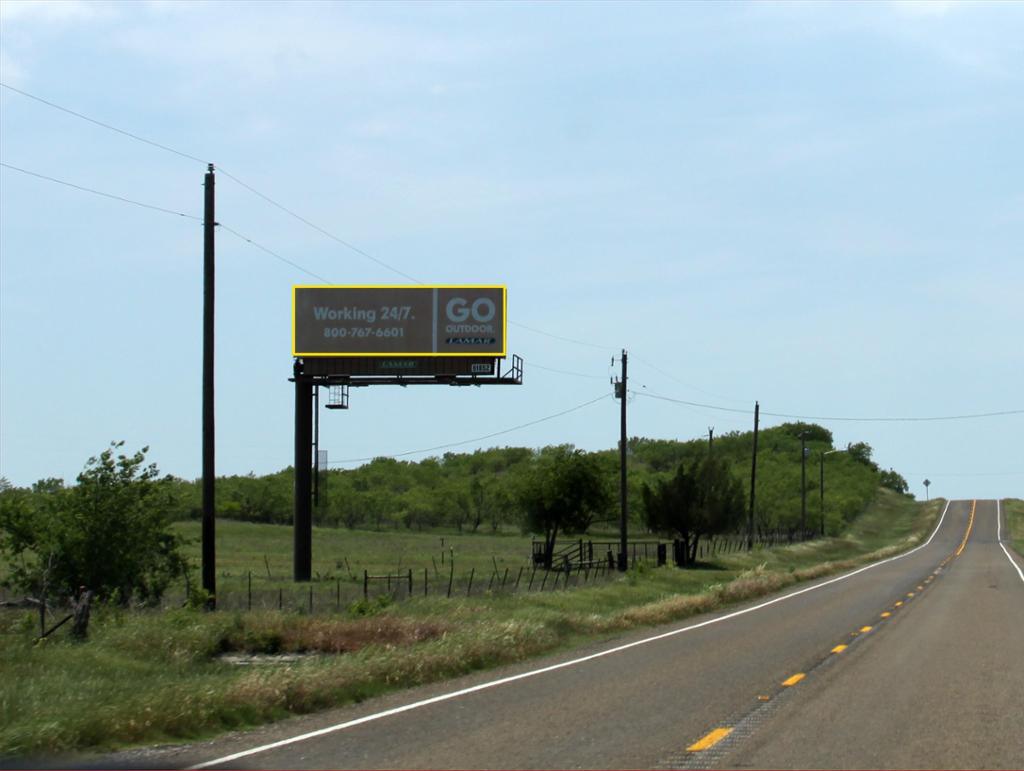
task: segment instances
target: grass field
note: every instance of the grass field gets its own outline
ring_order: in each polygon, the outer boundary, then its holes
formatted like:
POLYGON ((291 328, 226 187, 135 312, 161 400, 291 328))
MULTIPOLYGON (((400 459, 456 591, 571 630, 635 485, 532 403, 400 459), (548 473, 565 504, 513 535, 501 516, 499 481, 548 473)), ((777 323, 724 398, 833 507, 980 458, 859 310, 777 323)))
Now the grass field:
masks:
POLYGON ((1006 520, 1009 532, 1009 537, 1018 554, 1024 556, 1024 500, 1018 499, 1004 499, 1002 502, 1002 508, 1005 513, 1006 520))
MULTIPOLYGON (((404 574, 412 568, 417 592, 421 593, 424 569, 434 592, 446 587, 454 561, 456 584, 463 586, 471 570, 484 581, 497 569, 503 576, 506 569, 513 575, 530 563, 531 538, 517 533, 493 534, 422 533, 405 530, 378 531, 313 528, 313 586, 318 598, 329 605, 340 581, 343 599, 350 601, 361 595, 364 569, 372 575, 404 574)), ((217 598, 227 607, 243 607, 251 573, 256 606, 276 603, 279 589, 285 594, 287 607, 305 604, 306 590, 297 591, 292 579, 293 563, 293 529, 289 526, 267 525, 225 520, 217 520, 217 598)), ((200 561, 200 523, 179 521, 173 528, 190 541, 186 552, 195 565, 200 561)))
MULTIPOLYGON (((59 636, 35 645, 36 615, 28 612, 1 613, 0 755, 8 757, 188 739, 360 700, 384 691, 430 682, 610 636, 632 628, 678 620, 908 549, 933 527, 944 501, 921 504, 882 490, 875 504, 842 537, 720 557, 698 569, 640 567, 605 581, 570 590, 487 594, 468 598, 420 597, 396 604, 358 603, 346 612, 316 614, 270 611, 204 613, 186 609, 136 613, 97 608, 88 643, 76 645, 59 636), (245 666, 229 663, 223 653, 251 654, 302 653, 300 659, 245 666)), ((419 566, 439 555, 440 535, 316 532, 314 570, 337 575, 337 556, 347 554, 352 570, 386 568, 398 561, 419 566), (357 564, 352 562, 360 542, 365 546, 357 564)), ((220 522, 218 563, 224 585, 268 559, 272 575, 290 570, 290 529, 220 522)), ((528 538, 501 536, 464 536, 451 544, 458 565, 520 564, 529 557, 528 538)))

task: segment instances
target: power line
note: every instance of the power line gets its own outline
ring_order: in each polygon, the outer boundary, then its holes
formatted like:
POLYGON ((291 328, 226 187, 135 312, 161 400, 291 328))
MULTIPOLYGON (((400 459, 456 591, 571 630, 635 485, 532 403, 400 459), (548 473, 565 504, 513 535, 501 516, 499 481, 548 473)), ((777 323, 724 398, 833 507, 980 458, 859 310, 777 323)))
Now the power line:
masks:
POLYGON ((329 284, 333 282, 305 268, 299 264, 279 254, 248 237, 218 221, 218 227, 257 248, 271 256, 325 283, 329 284))
POLYGON ((31 176, 74 189, 121 202, 201 222, 202 218, 189 214, 142 202, 83 186, 18 167, 1 161, 0 166, 31 176))
POLYGON ((693 385, 685 382, 634 353, 633 355, 634 359, 643 365, 685 387, 711 397, 723 399, 727 401, 741 401, 736 399, 731 399, 722 395, 710 392, 693 385))
MULTIPOLYGON (((218 171, 242 187, 309 227, 356 253, 384 268, 417 284, 422 284, 423 282, 377 258, 295 212, 243 181, 218 165, 218 171)), ((0 82, 0 86, 45 105, 124 136, 190 160, 205 164, 207 161, 164 144, 146 138, 134 133, 88 116, 36 95, 0 82)), ((311 272, 300 267, 306 274, 311 272)))
POLYGON ((207 164, 205 160, 122 129, 90 117, 40 97, 2 82, 0 82, 0 86, 16 93, 73 116, 114 132, 121 134, 135 140, 152 146, 196 162, 207 164))
POLYGON ((509 320, 509 324, 537 334, 578 345, 601 350, 608 350, 615 351, 619 348, 586 342, 546 332, 524 324, 509 320))
MULTIPOLYGON (((424 282, 380 259, 311 221, 240 179, 218 164, 217 170, 226 177, 263 200, 307 226, 357 254, 373 262, 379 266, 416 284, 423 284, 424 282)), ((207 161, 185 152, 91 117, 0 81, 0 86, 45 105, 129 138, 187 159, 205 164, 207 161)), ((614 347, 596 344, 551 333, 520 323, 509 320, 509 324, 547 337, 576 345, 603 350, 618 350, 614 347)), ((316 275, 298 264, 282 257, 249 239, 245 239, 259 248, 311 275, 316 275)))
POLYGON ((530 360, 523 362, 527 364, 533 369, 538 369, 555 373, 577 377, 591 379, 605 380, 608 376, 582 373, 553 368, 541 365, 530 360))
POLYGON ((425 283, 377 258, 298 214, 231 174, 222 167, 218 166, 218 171, 241 186, 295 219, 354 252, 372 261, 382 267, 417 284, 425 283))
POLYGON ((1020 476, 1024 475, 1024 471, 988 472, 967 472, 963 473, 957 472, 951 472, 947 473, 941 472, 927 474, 915 472, 904 472, 899 472, 905 477, 933 477, 937 478, 952 477, 988 477, 1011 476, 1020 476))
MULTIPOLYGON (((913 416, 883 417, 814 416, 769 412, 761 410, 760 415, 767 416, 801 420, 857 422, 926 422, 960 420, 1007 416, 1020 414, 1024 414, 1024 410, 1012 410, 958 415, 917 417, 913 416)), ((687 406, 734 413, 751 414, 753 411, 692 402, 654 394, 635 391, 629 391, 635 395, 687 406)))
POLYGON ((388 455, 379 455, 367 457, 346 459, 334 461, 329 461, 328 465, 338 465, 347 463, 364 462, 371 461, 377 458, 395 458, 424 453, 475 443, 545 422, 574 412, 610 397, 610 394, 604 394, 596 398, 554 414, 525 423, 482 436, 457 442, 416 450, 407 451, 388 455))

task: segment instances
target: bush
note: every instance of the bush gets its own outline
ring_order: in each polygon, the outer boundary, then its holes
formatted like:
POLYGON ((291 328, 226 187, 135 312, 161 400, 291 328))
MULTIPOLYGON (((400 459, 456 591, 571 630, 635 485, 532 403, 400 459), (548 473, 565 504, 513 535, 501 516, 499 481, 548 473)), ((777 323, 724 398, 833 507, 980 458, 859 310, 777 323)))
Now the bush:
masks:
POLYGON ((12 565, 6 584, 43 597, 76 597, 80 587, 88 587, 101 599, 125 605, 134 599, 145 604, 155 604, 172 581, 184 574, 188 566, 181 552, 182 540, 169 530, 168 512, 171 502, 170 478, 160 479, 155 464, 143 467, 147 447, 132 455, 114 454, 124 444, 120 441, 87 462, 74 487, 50 484, 30 499, 13 488, 0 492, 0 552, 12 565))

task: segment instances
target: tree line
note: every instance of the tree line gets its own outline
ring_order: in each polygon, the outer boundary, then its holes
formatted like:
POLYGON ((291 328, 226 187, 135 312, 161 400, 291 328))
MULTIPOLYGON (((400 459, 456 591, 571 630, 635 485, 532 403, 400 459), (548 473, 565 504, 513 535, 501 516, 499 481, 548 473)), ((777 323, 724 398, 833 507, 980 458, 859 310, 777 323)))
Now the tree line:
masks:
MULTIPOLYGON (((618 453, 615 449, 587 452, 565 444, 540 448, 506 447, 433 457, 414 462, 381 457, 356 469, 320 471, 318 504, 313 517, 318 526, 370 529, 443 529, 460 532, 527 532, 543 538, 548 563, 559 535, 618 531, 618 453)), ((187 574, 178 539, 166 528, 170 521, 201 517, 201 482, 160 475, 154 465, 145 465, 145 451, 124 454, 116 443, 88 462, 73 486, 58 479, 44 479, 25 489, 0 479, 0 556, 4 561, 2 576, 8 585, 33 586, 45 594, 49 585, 67 596, 83 585, 124 601, 153 602, 171 582, 187 574)), ((752 433, 735 432, 716 437, 713 442, 633 438, 628 441, 629 471, 627 493, 631 533, 649 533, 682 541, 681 565, 693 561, 701 537, 740 530, 747 519, 752 433)), ((788 423, 760 432, 754 518, 757 531, 797 532, 801 506, 801 434, 808 449, 807 510, 820 515, 817 464, 827 451, 824 506, 825 532, 835 534, 868 505, 880 484, 906 494, 907 483, 895 470, 882 471, 871 458, 871 446, 860 441, 836 452, 830 431, 813 423, 788 423)), ((220 517, 263 523, 291 524, 294 474, 288 467, 274 474, 218 477, 217 512, 220 517)))

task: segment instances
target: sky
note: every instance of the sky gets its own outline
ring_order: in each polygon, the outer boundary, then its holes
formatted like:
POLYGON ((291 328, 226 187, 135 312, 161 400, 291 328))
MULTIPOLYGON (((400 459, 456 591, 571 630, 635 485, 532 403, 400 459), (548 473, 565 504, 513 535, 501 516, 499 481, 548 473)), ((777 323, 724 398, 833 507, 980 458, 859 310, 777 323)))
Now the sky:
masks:
POLYGON ((754 401, 760 401, 763 428, 805 415, 833 431, 837 447, 865 440, 879 464, 904 474, 915 494, 961 498, 1024 497, 1024 45, 1024 3, 326 3, 58 2, 3 0, 0 11, 0 111, 0 268, 0 475, 20 486, 48 476, 72 481, 88 459, 118 439, 130 450, 145 446, 161 471, 190 479, 201 475, 202 177, 210 161, 217 171, 216 437, 218 474, 269 473, 293 463, 294 388, 291 384, 291 286, 324 280, 345 284, 507 284, 508 350, 526 360, 522 387, 352 389, 349 411, 322 411, 321 446, 338 469, 390 454, 407 460, 492 446, 615 448, 620 408, 608 383, 623 349, 629 351, 629 435, 682 440, 752 428, 754 401), (157 211, 31 176, 26 171, 168 211, 157 211), (18 92, 37 97, 168 149, 101 127, 18 92), (932 418, 1012 412, 957 420, 837 420, 841 418, 932 418))

